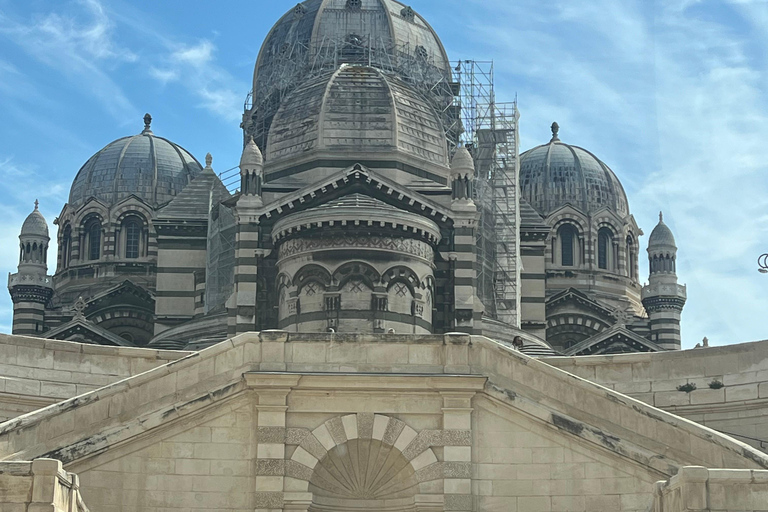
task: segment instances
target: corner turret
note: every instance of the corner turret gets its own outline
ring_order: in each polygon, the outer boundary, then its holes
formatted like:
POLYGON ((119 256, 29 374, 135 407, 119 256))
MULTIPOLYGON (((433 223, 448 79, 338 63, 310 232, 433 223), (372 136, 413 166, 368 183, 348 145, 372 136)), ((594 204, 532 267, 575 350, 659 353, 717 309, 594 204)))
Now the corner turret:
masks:
POLYGON ((41 333, 45 330, 45 308, 53 294, 52 278, 47 275, 47 256, 50 239, 47 223, 45 219, 38 209, 39 204, 36 200, 34 210, 24 221, 19 237, 20 243, 20 255, 17 273, 9 275, 8 288, 14 304, 13 325, 12 330, 13 334, 32 335, 41 333))
POLYGON ((658 225, 654 229, 649 237, 648 252, 650 273, 649 284, 642 289, 642 302, 650 318, 651 340, 667 350, 679 350, 681 346, 680 321, 681 313, 686 301, 687 295, 686 286, 677 284, 676 265, 677 249, 674 237, 670 229, 663 221, 663 214, 660 212, 658 225))

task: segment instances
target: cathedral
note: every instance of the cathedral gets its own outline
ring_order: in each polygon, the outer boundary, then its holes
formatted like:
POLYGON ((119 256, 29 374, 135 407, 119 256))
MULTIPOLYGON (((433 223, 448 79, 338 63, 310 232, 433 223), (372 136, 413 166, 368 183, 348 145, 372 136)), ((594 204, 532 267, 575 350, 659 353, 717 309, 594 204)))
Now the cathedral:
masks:
POLYGON ((677 245, 661 214, 645 244, 618 175, 589 150, 563 142, 556 122, 549 141, 521 153, 517 103, 497 104, 474 61, 451 62, 437 34, 414 9, 396 0, 303 0, 278 20, 261 47, 242 119, 241 157, 234 187, 209 154, 200 161, 180 145, 154 133, 149 113, 133 134, 107 144, 76 172, 67 203, 55 220, 57 254, 48 253, 52 235, 37 205, 21 226, 19 265, 7 284, 14 304, 13 334, 0 334, 0 512, 174 512, 765 512, 768 493, 768 341, 681 351, 680 318, 688 293, 676 276, 677 245), (645 284, 638 263, 647 256, 650 274, 645 284))
POLYGON ((662 218, 648 239, 649 283, 643 287, 637 264, 644 255, 641 234, 618 176, 591 151, 562 142, 555 122, 550 142, 520 153, 516 106, 506 129, 470 130, 462 100, 468 81, 451 63, 437 34, 413 9, 390 0, 316 0, 300 3, 276 23, 260 50, 242 126, 244 134, 239 188, 227 191, 207 155, 204 166, 183 147, 153 132, 149 113, 140 132, 110 143, 86 161, 74 177, 68 201, 56 219, 58 250, 49 263, 47 223, 36 207, 21 227, 19 268, 7 284, 14 303, 13 333, 106 345, 183 349, 205 347, 241 332, 281 329, 293 332, 483 334, 508 343, 520 336, 528 353, 577 355, 680 350, 680 315, 687 296, 675 275, 676 244, 662 218))

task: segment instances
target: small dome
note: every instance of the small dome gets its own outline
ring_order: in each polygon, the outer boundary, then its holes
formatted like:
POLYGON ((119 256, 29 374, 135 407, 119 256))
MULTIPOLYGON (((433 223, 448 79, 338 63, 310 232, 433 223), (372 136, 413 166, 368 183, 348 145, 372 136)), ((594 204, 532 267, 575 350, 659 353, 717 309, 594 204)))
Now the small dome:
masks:
POLYGON ((20 236, 32 236, 48 238, 49 236, 49 231, 47 223, 45 219, 38 209, 37 201, 36 200, 35 208, 33 212, 29 214, 23 224, 20 236))
POLYGON ((522 195, 537 212, 545 217, 566 204, 570 204, 588 215, 604 207, 608 207, 621 216, 629 215, 628 199, 620 182, 612 170, 592 153, 582 148, 566 144, 560 141, 557 135, 558 128, 555 122, 553 126, 553 138, 549 144, 536 147, 522 154, 520 158, 520 183, 522 195))
POLYGON ((649 238, 648 245, 649 250, 656 248, 676 248, 675 238, 671 230, 663 221, 663 216, 660 212, 660 216, 659 222, 652 232, 649 238))
POLYGON ((69 201, 70 205, 80 205, 92 197, 114 204, 131 195, 136 195, 154 206, 162 205, 172 199, 195 177, 201 172, 202 166, 189 152, 167 139, 155 136, 149 127, 151 118, 148 114, 145 118, 145 129, 141 134, 122 138, 110 143, 90 158, 79 171, 72 185, 69 201))
POLYGON ((448 151, 440 118, 427 101, 407 84, 396 77, 386 76, 380 71, 369 67, 345 65, 335 72, 329 72, 306 82, 295 90, 283 103, 273 121, 265 153, 268 174, 299 159, 315 157, 321 154, 335 158, 345 151, 353 154, 356 159, 365 160, 384 159, 391 162, 393 151, 434 166, 448 167, 448 151))
POLYGON ((451 162, 451 170, 459 172, 462 171, 470 173, 474 173, 475 168, 473 159, 466 147, 462 146, 457 149, 451 162))
POLYGON ((245 146, 241 157, 240 166, 241 169, 246 168, 250 168, 250 169, 263 166, 263 155, 251 136, 245 146))

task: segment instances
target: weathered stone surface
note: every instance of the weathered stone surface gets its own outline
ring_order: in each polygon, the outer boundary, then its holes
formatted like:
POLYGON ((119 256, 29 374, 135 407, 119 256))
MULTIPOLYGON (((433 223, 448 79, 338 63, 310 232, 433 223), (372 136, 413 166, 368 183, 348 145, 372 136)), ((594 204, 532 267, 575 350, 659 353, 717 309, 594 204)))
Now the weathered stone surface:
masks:
POLYGON ((257 509, 282 509, 284 502, 284 496, 282 492, 256 492, 254 495, 254 504, 257 509))
POLYGON ((304 438, 304 439, 299 445, 319 460, 323 458, 327 452, 324 446, 319 442, 315 436, 310 434, 304 438))
POLYGON ((282 427, 257 427, 257 439, 260 444, 270 444, 286 442, 286 429, 282 427))
POLYGON ((359 438, 364 439, 368 439, 372 437, 373 432, 374 414, 370 413, 360 413, 357 415, 358 419, 358 432, 359 438))
POLYGON ((286 461, 282 459, 260 459, 256 461, 256 467, 255 474, 259 476, 283 476, 285 473, 285 467, 286 461))

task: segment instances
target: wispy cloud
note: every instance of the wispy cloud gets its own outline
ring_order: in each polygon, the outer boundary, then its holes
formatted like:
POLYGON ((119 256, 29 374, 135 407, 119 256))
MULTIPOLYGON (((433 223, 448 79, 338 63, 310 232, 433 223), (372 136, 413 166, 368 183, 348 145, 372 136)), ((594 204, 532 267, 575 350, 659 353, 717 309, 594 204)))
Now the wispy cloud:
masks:
POLYGON ((37 61, 60 73, 69 81, 98 98, 109 113, 121 119, 135 111, 122 89, 110 76, 109 72, 122 64, 135 62, 138 58, 133 52, 116 44, 113 37, 114 27, 101 4, 96 0, 81 0, 77 2, 81 9, 78 15, 51 13, 28 20, 18 20, 0 12, 0 34, 9 38, 37 61))
POLYGON ((765 305, 765 278, 756 272, 756 256, 768 250, 768 149, 764 135, 768 130, 768 67, 761 52, 768 39, 768 2, 729 0, 706 2, 683 0, 658 2, 601 0, 556 2, 539 7, 528 1, 478 0, 473 13, 466 16, 474 46, 487 56, 489 45, 496 55, 498 98, 519 92, 523 149, 546 142, 549 123, 556 119, 561 125, 561 139, 591 148, 615 170, 627 189, 633 212, 648 236, 662 208, 680 247, 680 279, 689 285, 689 301, 683 315, 684 345, 690 347, 707 335, 716 345, 768 337, 760 321, 765 305))
POLYGON ((209 40, 203 40, 194 45, 186 45, 168 42, 169 52, 161 64, 150 68, 150 75, 163 84, 178 83, 185 87, 200 100, 200 106, 217 115, 227 121, 236 121, 242 116, 242 90, 245 88, 226 71, 215 63, 214 56, 216 49, 215 45, 209 40), (233 88, 233 83, 239 87, 233 88))

